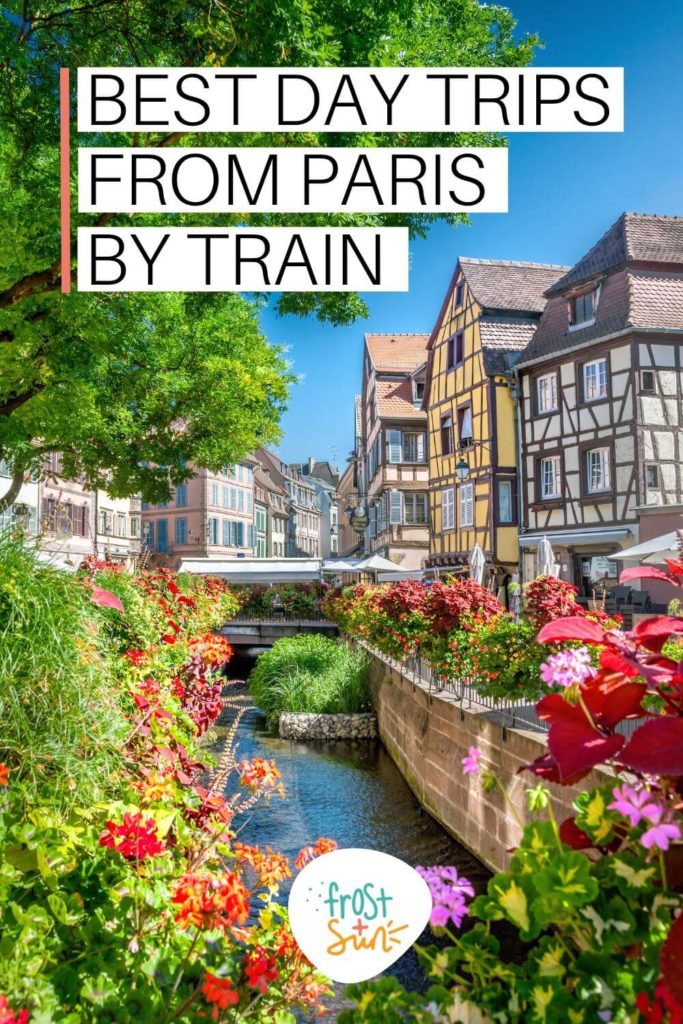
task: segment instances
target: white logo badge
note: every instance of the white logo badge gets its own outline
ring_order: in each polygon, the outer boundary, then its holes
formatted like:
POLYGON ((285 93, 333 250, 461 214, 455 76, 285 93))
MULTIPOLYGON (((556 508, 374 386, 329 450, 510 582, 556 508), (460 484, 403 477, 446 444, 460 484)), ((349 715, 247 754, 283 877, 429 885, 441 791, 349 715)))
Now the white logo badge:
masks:
POLYGON ((432 899, 428 885, 413 868, 393 856, 373 850, 351 848, 336 850, 311 861, 294 880, 289 899, 289 913, 292 932, 304 954, 321 972, 334 981, 346 983, 359 982, 377 976, 405 953, 426 927, 432 910, 432 899))

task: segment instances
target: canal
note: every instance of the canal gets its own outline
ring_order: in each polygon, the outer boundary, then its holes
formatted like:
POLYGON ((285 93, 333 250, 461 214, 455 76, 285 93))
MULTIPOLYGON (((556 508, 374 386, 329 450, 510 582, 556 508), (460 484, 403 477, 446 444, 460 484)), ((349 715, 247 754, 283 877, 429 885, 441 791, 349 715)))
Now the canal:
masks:
MULTIPOLYGON (((299 742, 284 740, 268 732, 263 715, 253 708, 243 716, 237 732, 238 759, 261 757, 275 760, 284 780, 285 799, 273 798, 267 806, 259 805, 240 830, 241 841, 271 846, 294 860, 300 849, 322 836, 334 839, 340 847, 365 847, 389 853, 412 865, 452 864, 471 880, 477 893, 483 892, 490 874, 485 867, 436 823, 420 806, 381 743, 299 742)), ((411 989, 424 989, 428 985, 412 949, 388 970, 411 989)), ((246 679, 251 666, 247 659, 236 659, 230 666, 231 679, 246 679)), ((227 708, 220 722, 227 727, 239 704, 250 703, 247 690, 241 688, 234 708, 227 708)), ((429 930, 420 938, 422 943, 433 941, 429 930)), ((285 898, 289 887, 285 884, 281 891, 285 898)), ((342 1005, 340 991, 337 1006, 342 1005)))

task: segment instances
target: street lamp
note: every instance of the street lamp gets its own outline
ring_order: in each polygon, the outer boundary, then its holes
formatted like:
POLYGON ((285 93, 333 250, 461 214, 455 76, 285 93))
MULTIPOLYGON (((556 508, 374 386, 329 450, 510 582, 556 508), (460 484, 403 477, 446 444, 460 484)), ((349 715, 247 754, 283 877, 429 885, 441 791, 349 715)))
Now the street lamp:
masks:
POLYGON ((468 477, 470 473, 470 467, 467 459, 461 456, 455 467, 455 471, 457 476, 460 481, 465 481, 468 477))

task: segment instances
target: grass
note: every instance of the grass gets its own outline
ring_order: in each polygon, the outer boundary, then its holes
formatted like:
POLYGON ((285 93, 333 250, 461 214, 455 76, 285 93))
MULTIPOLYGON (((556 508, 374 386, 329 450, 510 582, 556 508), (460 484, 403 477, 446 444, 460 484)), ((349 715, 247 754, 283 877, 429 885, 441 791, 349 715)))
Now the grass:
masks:
POLYGON ((26 801, 39 799, 59 807, 79 799, 94 799, 122 763, 118 745, 127 726, 116 701, 110 665, 94 622, 89 595, 73 576, 38 562, 34 553, 8 534, 0 534, 0 762, 6 763, 21 782, 26 801))
POLYGON ((261 655, 249 678, 251 694, 258 707, 265 713, 270 726, 275 725, 283 712, 331 713, 354 713, 368 709, 370 704, 367 683, 369 663, 364 651, 353 648, 345 641, 331 639, 315 634, 303 634, 278 640, 270 650, 261 655))

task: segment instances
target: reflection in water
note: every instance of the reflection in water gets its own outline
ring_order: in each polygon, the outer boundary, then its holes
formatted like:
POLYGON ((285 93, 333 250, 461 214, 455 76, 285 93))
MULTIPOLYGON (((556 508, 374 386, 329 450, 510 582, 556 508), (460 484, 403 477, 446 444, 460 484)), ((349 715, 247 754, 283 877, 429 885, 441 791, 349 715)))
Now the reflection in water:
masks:
MULTIPOLYGON (((301 742, 282 740, 267 731, 264 717, 254 709, 244 715, 237 734, 238 759, 260 756, 274 759, 282 775, 286 793, 285 799, 274 798, 268 805, 259 805, 247 820, 240 825, 240 838, 245 842, 271 846, 289 857, 292 862, 301 848, 324 836, 334 839, 340 847, 365 847, 389 853, 412 865, 452 864, 471 880, 477 893, 484 892, 489 875, 487 869, 440 827, 420 806, 381 743, 301 742)), ((410 988, 423 990, 428 984, 411 949, 388 970, 410 988)), ((231 677, 246 676, 245 662, 231 664, 231 677)), ((427 930, 419 940, 423 945, 434 940, 427 930)), ((220 723, 230 725, 230 710, 220 723)), ((284 885, 280 891, 285 899, 289 886, 284 885)))

